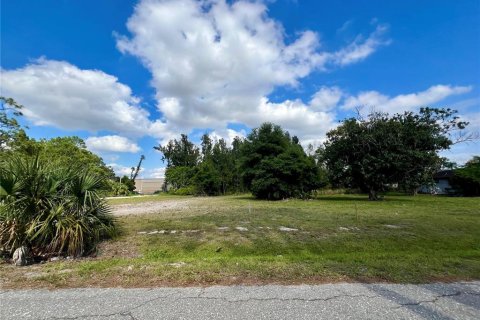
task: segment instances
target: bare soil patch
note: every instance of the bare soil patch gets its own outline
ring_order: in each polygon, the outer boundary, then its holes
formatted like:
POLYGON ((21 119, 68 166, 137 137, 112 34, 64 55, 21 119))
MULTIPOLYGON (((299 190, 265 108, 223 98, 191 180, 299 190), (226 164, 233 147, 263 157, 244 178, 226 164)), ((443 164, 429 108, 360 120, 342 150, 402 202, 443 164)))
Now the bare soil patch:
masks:
POLYGON ((112 213, 116 216, 136 215, 153 214, 176 211, 183 211, 194 210, 198 209, 202 207, 208 206, 209 201, 213 201, 213 198, 190 198, 186 199, 176 199, 160 201, 153 201, 133 203, 121 204, 115 204, 111 205, 112 209, 112 213))

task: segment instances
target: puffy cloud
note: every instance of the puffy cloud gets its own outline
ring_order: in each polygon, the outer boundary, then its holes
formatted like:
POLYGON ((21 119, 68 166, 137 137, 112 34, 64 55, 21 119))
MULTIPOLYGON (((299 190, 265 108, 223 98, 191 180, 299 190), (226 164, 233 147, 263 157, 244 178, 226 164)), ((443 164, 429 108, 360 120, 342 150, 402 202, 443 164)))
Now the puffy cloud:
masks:
POLYGON ((144 134, 145 128, 149 126, 148 113, 139 106, 139 99, 132 95, 131 88, 119 82, 117 78, 98 70, 83 70, 67 62, 49 60, 43 58, 16 70, 1 70, 1 87, 2 95, 12 97, 25 106, 24 115, 36 125, 49 125, 68 130, 86 130, 93 131, 106 130, 139 136, 144 134))
POLYGON ((219 133, 228 134, 227 125, 232 122, 243 123, 250 127, 258 126, 262 121, 275 121, 295 130, 299 136, 317 127, 321 132, 330 127, 333 116, 324 113, 330 110, 338 99, 339 90, 333 87, 329 93, 325 88, 308 106, 298 101, 285 101, 277 104, 268 102, 267 96, 278 86, 297 86, 300 80, 316 70, 321 71, 333 66, 341 66, 360 61, 389 41, 382 40, 388 28, 380 25, 368 38, 357 37, 354 42, 336 52, 320 51, 321 45, 318 34, 310 30, 301 31, 290 43, 285 40, 285 33, 281 24, 269 17, 267 7, 262 2, 237 1, 230 4, 225 1, 161 0, 143 0, 136 7, 127 24, 131 37, 117 35, 117 46, 121 52, 138 56, 152 74, 152 84, 156 90, 157 107, 164 117, 151 126, 151 133, 164 141, 175 133, 188 132, 194 129, 212 129, 219 133), (323 96, 329 100, 322 101, 323 96))
POLYGON ((141 178, 164 178, 165 176, 165 172, 166 168, 164 167, 158 167, 160 168, 147 169, 141 174, 141 178))
POLYGON ((106 165, 110 167, 111 167, 117 176, 123 177, 124 175, 129 176, 130 176, 132 170, 131 167, 127 167, 120 164, 114 163, 110 163, 106 165))
POLYGON ((129 140, 128 138, 116 135, 107 135, 109 136, 93 137, 88 137, 85 141, 86 145, 88 149, 94 152, 126 152, 135 153, 141 150, 139 146, 135 143, 129 140))
POLYGON ((337 107, 338 104, 343 95, 342 91, 337 87, 326 87, 324 86, 318 91, 314 94, 310 102, 311 107, 316 110, 323 111, 329 111, 337 107))
POLYGON ((463 94, 471 91, 472 87, 468 86, 434 85, 427 89, 427 90, 415 93, 403 94, 392 97, 382 94, 376 91, 370 91, 362 92, 356 96, 351 96, 346 99, 343 108, 348 109, 352 109, 356 107, 372 107, 376 110, 390 113, 394 113, 412 109, 423 106, 431 106, 431 105, 441 101, 450 96, 455 95, 463 94))

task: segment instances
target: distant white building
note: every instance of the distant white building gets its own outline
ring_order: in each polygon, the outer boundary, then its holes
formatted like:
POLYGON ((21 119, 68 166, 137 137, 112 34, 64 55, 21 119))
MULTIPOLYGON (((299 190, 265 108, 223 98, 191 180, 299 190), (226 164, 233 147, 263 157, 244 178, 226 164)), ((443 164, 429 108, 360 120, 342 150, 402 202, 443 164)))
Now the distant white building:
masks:
POLYGON ((135 191, 139 193, 140 194, 154 194, 155 192, 162 191, 165 178, 140 179, 137 178, 135 181, 135 191))

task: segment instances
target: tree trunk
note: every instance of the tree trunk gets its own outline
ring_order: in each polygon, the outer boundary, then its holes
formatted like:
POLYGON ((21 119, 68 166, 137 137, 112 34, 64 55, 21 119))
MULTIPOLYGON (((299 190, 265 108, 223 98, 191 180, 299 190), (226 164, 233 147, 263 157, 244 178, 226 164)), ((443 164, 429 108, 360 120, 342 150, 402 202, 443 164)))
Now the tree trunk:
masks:
POLYGON ((369 200, 374 201, 375 201, 379 200, 377 191, 375 190, 370 189, 369 192, 369 200))

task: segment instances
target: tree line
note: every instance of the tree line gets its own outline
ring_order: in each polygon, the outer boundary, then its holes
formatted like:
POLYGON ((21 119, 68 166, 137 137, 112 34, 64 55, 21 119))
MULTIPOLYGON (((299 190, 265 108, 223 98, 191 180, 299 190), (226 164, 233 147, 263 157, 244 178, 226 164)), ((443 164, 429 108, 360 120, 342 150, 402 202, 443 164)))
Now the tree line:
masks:
POLYGON ((180 138, 169 141, 165 146, 159 145, 154 148, 162 152, 162 159, 166 164, 165 183, 167 188, 173 193, 187 194, 217 195, 249 191, 258 198, 273 200, 295 197, 307 197, 312 191, 324 185, 319 165, 313 156, 306 154, 297 137, 291 137, 289 133, 282 130, 280 126, 269 123, 265 123, 258 128, 253 129, 246 139, 235 137, 230 147, 223 138, 215 141, 206 133, 201 138, 200 148, 189 140, 187 135, 182 134, 180 138))
MULTIPOLYGON (((277 125, 268 122, 255 129, 244 139, 236 137, 229 147, 223 139, 213 142, 207 133, 201 137, 201 147, 196 146, 184 133, 179 138, 153 148, 163 153, 162 159, 166 164, 165 185, 172 193, 214 195, 250 191, 256 198, 274 200, 294 197, 299 198, 309 197, 315 190, 324 187, 355 189, 368 194, 369 200, 379 200, 382 192, 395 187, 415 195, 421 185, 433 184, 433 174, 448 165, 448 161, 438 155, 440 151, 448 149, 457 141, 452 141, 452 134, 464 130, 469 123, 459 119, 456 110, 440 108, 422 108, 417 112, 407 112, 390 116, 385 113, 373 112, 365 118, 359 116, 343 120, 338 127, 328 132, 324 143, 314 151, 310 145, 308 155, 296 136, 292 136, 277 125)), ((479 177, 476 157, 463 168, 458 170, 452 182, 461 193, 467 195, 478 195, 479 177)), ((474 138, 474 136, 461 135, 463 141, 474 138)))

